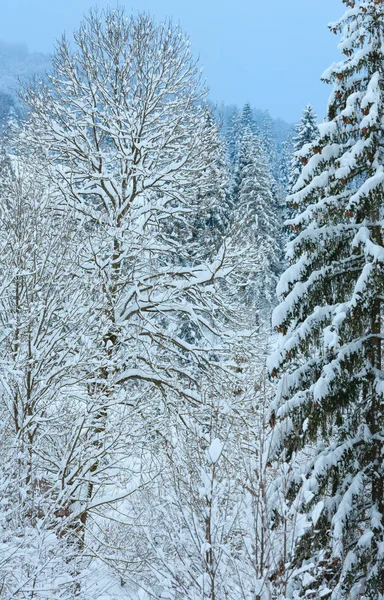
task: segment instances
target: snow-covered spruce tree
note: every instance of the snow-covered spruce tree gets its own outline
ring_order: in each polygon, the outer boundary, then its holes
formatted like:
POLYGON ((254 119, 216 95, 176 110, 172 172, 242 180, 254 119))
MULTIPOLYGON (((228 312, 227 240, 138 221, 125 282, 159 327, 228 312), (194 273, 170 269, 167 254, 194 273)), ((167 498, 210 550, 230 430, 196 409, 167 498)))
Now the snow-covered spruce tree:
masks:
POLYGON ((242 135, 244 131, 248 128, 255 133, 256 131, 256 123, 254 118, 252 109, 249 103, 247 102, 244 106, 242 110, 241 117, 241 126, 240 135, 242 135))
POLYGON ((283 247, 283 233, 284 210, 284 190, 280 178, 280 166, 281 160, 279 154, 275 123, 268 111, 263 111, 261 120, 257 123, 257 131, 265 157, 267 165, 271 178, 271 192, 274 200, 276 211, 276 215, 278 222, 277 240, 280 247, 283 247))
POLYGON ((288 246, 288 257, 292 264, 281 278, 278 290, 282 300, 274 315, 274 323, 281 336, 279 348, 270 360, 272 376, 281 376, 279 398, 272 413, 272 422, 279 433, 276 437, 292 457, 302 448, 310 447, 313 458, 305 463, 291 490, 296 499, 296 509, 307 516, 306 534, 298 539, 294 559, 296 565, 311 572, 303 575, 300 590, 306 597, 359 598, 372 600, 384 597, 384 416, 382 346, 382 309, 384 278, 383 218, 384 156, 383 147, 384 87, 384 4, 382 0, 359 1, 347 0, 348 9, 342 19, 329 27, 335 32, 344 32, 339 48, 347 57, 324 72, 323 79, 335 83, 328 109, 328 122, 321 125, 319 140, 306 149, 305 166, 290 198, 303 212, 290 222, 298 235, 288 246))
POLYGON ((279 164, 277 148, 277 139, 275 125, 270 113, 267 110, 263 112, 263 116, 258 124, 258 134, 260 138, 262 147, 266 157, 271 173, 277 182, 279 175, 279 164))
POLYGON ((238 136, 238 132, 240 128, 241 116, 237 108, 232 114, 229 120, 228 126, 225 133, 226 140, 228 148, 228 152, 231 165, 235 162, 237 151, 238 136))
POLYGON ((235 111, 231 118, 227 133, 227 139, 230 161, 235 164, 238 153, 240 140, 246 128, 248 128, 254 133, 256 133, 256 122, 254 118, 252 109, 249 103, 245 103, 241 112, 235 111))
MULTIPOLYGON (((286 185, 286 193, 291 194, 295 185, 299 178, 305 162, 307 161, 305 155, 309 145, 313 144, 319 135, 319 130, 317 122, 317 117, 311 105, 308 104, 304 110, 302 116, 300 123, 297 124, 295 128, 296 135, 292 139, 292 150, 289 158, 288 171, 288 179, 286 185)), ((298 207, 294 202, 293 204, 288 200, 286 200, 284 211, 285 220, 290 218, 294 218, 298 213, 298 207)), ((293 239, 296 233, 288 228, 285 231, 287 239, 293 239)))
POLYGON ((205 125, 202 135, 202 156, 205 160, 206 164, 204 176, 194 184, 196 199, 196 212, 189 222, 182 223, 180 233, 184 241, 187 233, 190 237, 192 251, 195 244, 197 246, 196 253, 201 256, 202 248, 208 258, 214 257, 221 246, 228 232, 231 208, 230 185, 230 167, 226 144, 221 134, 219 126, 215 123, 211 110, 207 107, 205 113, 205 125))
POLYGON ((262 308, 273 305, 280 257, 278 238, 279 234, 278 212, 271 190, 273 182, 259 138, 252 132, 250 128, 246 128, 239 143, 239 149, 236 164, 232 194, 233 202, 233 218, 234 235, 240 244, 247 241, 259 255, 259 260, 255 260, 255 267, 260 268, 260 263, 264 265, 261 272, 251 273, 245 292, 249 302, 262 308))
POLYGON ((312 106, 309 103, 304 110, 300 121, 295 128, 296 135, 292 139, 292 149, 293 153, 289 170, 288 179, 288 191, 290 194, 299 178, 304 165, 301 157, 296 154, 304 149, 307 144, 311 144, 316 140, 319 135, 319 130, 317 120, 317 116, 312 106))
POLYGON ((290 173, 293 150, 293 133, 289 132, 286 136, 284 140, 281 145, 281 152, 279 164, 279 181, 281 185, 283 194, 287 194, 288 188, 289 177, 290 173))
POLYGON ((51 177, 68 209, 72 211, 82 227, 83 246, 78 259, 80 273, 92 304, 87 339, 91 345, 92 361, 84 374, 93 417, 90 426, 95 438, 94 461, 89 470, 89 483, 82 487, 77 512, 85 529, 91 506, 101 504, 94 501, 95 494, 104 492, 108 468, 97 459, 104 447, 113 448, 113 443, 104 445, 104 437, 110 426, 109 418, 120 407, 140 411, 142 404, 160 405, 170 392, 175 401, 181 398, 197 399, 196 367, 209 369, 207 346, 220 339, 217 320, 221 313, 215 280, 225 275, 231 262, 230 254, 223 247, 211 263, 206 263, 203 248, 199 257, 190 247, 177 233, 196 208, 195 180, 199 180, 200 193, 209 188, 207 164, 203 146, 206 125, 202 103, 205 93, 201 85, 198 70, 190 55, 189 44, 182 32, 170 23, 157 26, 146 14, 128 18, 122 9, 102 12, 91 12, 74 36, 74 51, 65 39, 60 42, 53 60, 53 70, 48 85, 38 84, 25 95, 31 111, 25 138, 41 145, 50 163, 51 177), (201 347, 186 342, 179 333, 181 319, 190 320, 200 332, 201 347))

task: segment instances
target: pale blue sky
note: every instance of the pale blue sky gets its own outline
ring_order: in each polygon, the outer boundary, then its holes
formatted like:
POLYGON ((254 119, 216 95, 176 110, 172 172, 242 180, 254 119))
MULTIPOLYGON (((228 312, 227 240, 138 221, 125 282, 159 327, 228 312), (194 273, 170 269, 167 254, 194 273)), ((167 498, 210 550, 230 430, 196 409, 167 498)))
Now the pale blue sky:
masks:
MULTIPOLYGON (((120 0, 119 4, 130 10, 146 10, 159 19, 170 16, 181 25, 190 36, 194 53, 200 57, 210 89, 211 100, 242 104, 248 100, 255 108, 268 109, 274 117, 281 117, 291 122, 299 120, 303 106, 309 102, 313 104, 321 119, 324 115, 330 88, 320 82, 320 76, 331 61, 338 60, 337 37, 328 32, 327 23, 338 18, 343 12, 342 0, 120 0)), ((103 0, 1 0, 0 39, 10 42, 25 42, 32 51, 51 52, 55 41, 64 30, 69 34, 77 27, 83 14, 92 6, 115 6, 117 2, 103 0)))

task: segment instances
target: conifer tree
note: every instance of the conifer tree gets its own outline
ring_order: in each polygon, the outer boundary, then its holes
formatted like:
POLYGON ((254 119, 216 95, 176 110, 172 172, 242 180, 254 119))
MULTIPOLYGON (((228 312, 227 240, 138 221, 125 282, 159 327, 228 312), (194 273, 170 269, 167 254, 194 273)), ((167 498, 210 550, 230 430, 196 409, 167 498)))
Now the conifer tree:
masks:
POLYGON ((304 145, 313 143, 319 135, 319 130, 317 122, 317 116, 312 106, 309 103, 304 109, 300 123, 297 124, 295 128, 296 134, 292 139, 292 146, 293 154, 290 165, 288 183, 288 191, 291 193, 295 184, 298 180, 303 167, 303 163, 300 157, 296 154, 304 149, 304 145))
POLYGON ((285 194, 288 190, 288 184, 290 175, 293 150, 293 135, 290 131, 284 140, 281 145, 280 165, 279 170, 279 181, 285 194))
POLYGON ((233 218, 238 236, 248 240, 265 258, 265 267, 252 282, 252 278, 247 292, 259 306, 271 305, 273 302, 278 270, 279 258, 279 249, 278 240, 279 230, 276 204, 272 194, 273 182, 259 138, 247 126, 240 141, 234 180, 233 193, 234 211, 233 218))
POLYGON ((229 120, 228 127, 226 131, 226 139, 228 150, 229 158, 232 165, 235 161, 237 152, 237 147, 239 132, 240 128, 241 116, 238 110, 235 110, 232 114, 229 120))
POLYGON ((272 117, 266 109, 263 114, 261 121, 258 128, 262 146, 268 162, 270 170, 275 179, 277 180, 279 175, 279 164, 277 150, 277 142, 275 126, 272 117))
POLYGON ((247 102, 242 109, 241 113, 237 112, 233 113, 227 135, 227 140, 229 153, 229 157, 232 163, 235 164, 239 149, 239 143, 246 129, 249 128, 254 133, 256 133, 257 128, 252 109, 249 103, 247 102))
MULTIPOLYGON (((319 135, 319 130, 317 122, 317 115, 309 103, 304 110, 300 121, 295 128, 296 135, 292 139, 292 150, 288 167, 288 178, 286 186, 288 194, 292 194, 302 171, 304 164, 307 159, 305 157, 307 145, 315 142, 319 135), (304 152, 304 157, 300 155, 304 152)), ((293 218, 297 215, 298 210, 295 204, 293 205, 286 201, 284 210, 286 219, 293 218)), ((287 231, 286 235, 289 240, 294 238, 296 233, 287 231)))
POLYGON ((275 426, 276 450, 284 445, 292 462, 297 452, 304 448, 312 454, 312 459, 301 464, 291 489, 295 509, 306 516, 302 535, 296 545, 294 563, 298 568, 299 594, 311 598, 378 600, 384 598, 384 397, 382 350, 383 329, 382 314, 384 249, 383 244, 383 168, 384 4, 382 0, 357 1, 343 0, 348 8, 344 16, 329 27, 335 32, 344 32, 339 47, 346 57, 324 73, 323 79, 335 85, 329 102, 328 121, 320 126, 320 138, 302 153, 304 167, 291 200, 303 211, 290 222, 297 236, 288 246, 289 267, 282 277, 278 289, 282 301, 274 314, 274 323, 281 336, 279 347, 270 360, 271 375, 281 375, 279 393, 271 414, 271 424, 275 426))
POLYGON ((267 110, 262 113, 262 117, 258 125, 258 134, 263 152, 264 152, 267 168, 271 177, 271 191, 275 207, 275 212, 277 220, 277 225, 276 240, 279 246, 283 248, 283 234, 284 210, 284 192, 283 185, 281 181, 281 159, 279 155, 277 138, 275 124, 270 114, 267 110))
POLYGON ((249 103, 247 102, 244 106, 241 115, 241 135, 248 128, 255 133, 256 131, 256 124, 253 115, 252 109, 249 103))
MULTIPOLYGON (((203 247, 207 257, 212 258, 222 245, 229 223, 231 207, 230 184, 230 166, 226 143, 221 135, 219 126, 215 122, 211 110, 207 106, 205 116, 205 125, 202 135, 202 157, 205 161, 204 176, 197 181, 196 190, 196 204, 197 212, 193 213, 189 229, 192 243, 192 252, 195 245, 199 253, 203 247)), ((185 229, 181 233, 185 237, 185 229)))

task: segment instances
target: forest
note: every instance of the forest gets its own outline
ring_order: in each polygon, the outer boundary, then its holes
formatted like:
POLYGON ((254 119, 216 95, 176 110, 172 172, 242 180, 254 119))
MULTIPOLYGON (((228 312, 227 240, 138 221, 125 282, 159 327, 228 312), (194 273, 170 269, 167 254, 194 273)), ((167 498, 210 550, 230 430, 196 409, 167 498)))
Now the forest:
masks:
POLYGON ((0 277, 0 600, 384 600, 384 238, 384 0, 342 0, 340 20, 331 24, 340 58, 321 75, 330 90, 327 116, 321 124, 310 103, 295 128, 246 102, 245 106, 214 105, 185 32, 170 20, 161 24, 146 13, 132 14, 123 8, 90 10, 70 39, 62 36, 52 57, 29 55, 21 46, 15 53, 0 45, 0 277), (11 72, 31 74, 44 69, 46 74, 27 78, 17 90, 11 72))

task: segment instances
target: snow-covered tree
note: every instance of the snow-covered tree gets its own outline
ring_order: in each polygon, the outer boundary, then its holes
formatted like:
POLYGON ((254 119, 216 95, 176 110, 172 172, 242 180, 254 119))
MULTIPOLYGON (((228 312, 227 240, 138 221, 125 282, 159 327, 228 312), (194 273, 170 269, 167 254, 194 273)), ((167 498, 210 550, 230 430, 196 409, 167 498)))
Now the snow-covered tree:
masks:
POLYGON ((249 128, 255 134, 257 128, 252 109, 249 103, 246 103, 241 111, 234 111, 231 117, 227 133, 227 139, 230 161, 235 164, 239 149, 239 143, 246 129, 249 128))
POLYGON ((290 194, 300 176, 303 166, 302 158, 295 153, 297 153, 302 151, 307 144, 311 144, 316 140, 319 135, 319 130, 317 120, 317 116, 312 106, 309 103, 304 110, 302 116, 300 123, 296 124, 295 131, 296 135, 292 139, 292 149, 293 153, 289 170, 288 181, 288 191, 290 194))
POLYGON ((289 178, 291 167, 293 148, 292 132, 290 132, 283 141, 281 145, 281 150, 279 172, 279 181, 282 187, 283 194, 287 194, 289 178))
POLYGON ((271 173, 276 181, 279 176, 279 165, 277 149, 277 140, 275 126, 274 122, 269 112, 266 110, 258 124, 258 134, 260 138, 262 147, 271 173))
POLYGON ((238 469, 241 488, 241 503, 233 543, 236 556, 236 572, 233 577, 236 583, 236 592, 233 596, 240 599, 255 598, 266 600, 271 599, 271 578, 275 566, 272 544, 271 516, 269 508, 268 453, 267 429, 265 425, 269 396, 266 383, 265 362, 265 341, 267 337, 259 333, 253 340, 254 348, 247 353, 248 362, 242 360, 239 364, 239 379, 236 410, 238 433, 235 440, 237 447, 232 459, 238 469))
POLYGON ((244 106, 241 113, 241 126, 240 135, 242 135, 245 130, 249 128, 252 132, 256 133, 256 125, 252 109, 249 103, 247 102, 244 106))
POLYGON ((255 272, 251 273, 245 290, 250 302, 260 307, 271 306, 274 300, 280 258, 278 210, 272 192, 273 182, 259 138, 250 129, 246 128, 240 141, 233 186, 232 195, 234 207, 233 214, 234 231, 239 241, 247 242, 259 256, 259 260, 255 260, 255 266, 263 264, 262 271, 255 276, 255 272))
MULTIPOLYGON (((59 43, 54 57, 52 74, 47 84, 39 83, 25 95, 32 112, 24 136, 25 143, 39 144, 49 164, 49 174, 57 194, 80 228, 82 244, 78 252, 77 271, 88 299, 85 306, 86 340, 91 358, 82 370, 82 380, 86 382, 87 405, 86 472, 77 469, 77 505, 74 514, 85 531, 93 507, 111 506, 111 495, 106 493, 120 450, 121 441, 130 434, 129 420, 133 423, 148 409, 150 414, 169 397, 171 406, 182 400, 196 401, 199 390, 198 372, 208 370, 215 361, 208 361, 208 346, 219 350, 222 307, 215 281, 228 274, 234 266, 231 254, 223 245, 210 263, 206 262, 206 251, 188 243, 188 233, 181 239, 180 231, 198 209, 195 182, 199 180, 199 199, 210 193, 212 168, 207 168, 205 108, 202 104, 205 93, 201 85, 197 67, 190 56, 189 44, 182 32, 171 24, 157 25, 146 15, 127 17, 122 8, 99 13, 91 12, 74 36, 76 47, 72 50, 65 38, 59 43), (183 336, 182 324, 186 322, 197 330, 199 343, 191 344, 183 336)), ((84 424, 80 423, 76 440, 83 440, 84 424)), ((68 458, 71 465, 73 451, 68 458)))
POLYGON ((304 526, 296 546, 294 557, 301 593, 309 597, 384 599, 384 468, 383 463, 384 399, 382 349, 382 316, 384 247, 383 242, 383 171, 384 3, 380 0, 344 0, 348 7, 344 16, 330 28, 343 33, 339 48, 346 57, 324 73, 323 79, 334 84, 328 111, 328 121, 320 126, 320 138, 300 153, 305 165, 290 199, 302 212, 289 222, 298 236, 288 244, 288 257, 292 264, 281 278, 278 290, 282 301, 274 313, 274 323, 280 334, 279 348, 270 360, 272 376, 280 375, 280 392, 271 416, 277 448, 285 446, 292 459, 305 447, 308 454, 294 480, 290 493, 304 526))
POLYGON ((77 232, 70 218, 64 218, 58 211, 48 183, 40 177, 41 161, 31 155, 8 158, 4 155, 1 165, 0 203, 0 268, 2 275, 0 295, 0 411, 2 427, 1 444, 2 463, 0 472, 2 503, 0 511, 0 526, 4 534, 0 554, 2 590, 1 595, 5 598, 33 597, 35 590, 44 589, 47 594, 57 586, 58 597, 68 597, 74 588, 73 571, 65 562, 69 557, 74 558, 73 548, 61 534, 71 529, 67 519, 74 498, 65 473, 56 468, 54 455, 60 447, 79 364, 84 361, 84 349, 81 343, 84 322, 82 307, 84 299, 81 286, 73 269, 76 259, 73 242, 77 232), (55 585, 55 577, 65 576, 63 586, 55 585))
MULTIPOLYGON (((285 188, 286 194, 291 194, 294 187, 299 178, 305 162, 307 159, 300 154, 306 152, 306 147, 312 144, 319 137, 319 130, 317 122, 317 117, 311 105, 307 105, 303 112, 301 120, 295 127, 295 131, 296 135, 291 138, 291 151, 287 165, 287 178, 285 188)), ((285 216, 285 220, 289 218, 294 218, 298 213, 298 208, 296 204, 286 201, 284 212, 285 216)), ((286 230, 286 237, 291 240, 296 234, 292 231, 286 230)))
POLYGON ((230 596, 234 588, 234 582, 229 574, 233 571, 233 539, 240 507, 241 490, 236 470, 229 460, 234 439, 234 421, 228 402, 231 386, 226 389, 208 389, 200 406, 186 406, 180 410, 179 423, 174 423, 162 448, 165 459, 164 471, 160 478, 156 496, 147 496, 148 511, 140 534, 146 538, 149 549, 148 568, 168 598, 214 599, 230 596), (155 517, 156 527, 151 526, 155 517))
POLYGON ((207 380, 201 372, 201 403, 178 405, 178 420, 170 417, 167 428, 158 438, 157 454, 161 473, 154 485, 145 489, 139 500, 133 499, 131 517, 135 524, 134 537, 141 542, 140 552, 145 564, 136 575, 136 582, 158 596, 178 600, 184 598, 234 598, 244 600, 255 597, 256 590, 263 600, 270 598, 270 577, 276 570, 270 542, 270 516, 267 499, 267 462, 265 426, 267 395, 265 391, 265 332, 257 332, 249 317, 255 310, 244 303, 241 295, 234 290, 231 311, 237 318, 237 331, 247 330, 247 335, 239 334, 233 338, 231 346, 231 364, 213 380, 207 380))
MULTIPOLYGON (((188 225, 187 229, 191 237, 191 244, 197 244, 197 251, 201 256, 202 248, 208 258, 214 257, 228 234, 231 208, 230 185, 230 167, 226 144, 209 108, 207 108, 205 114, 205 125, 202 135, 202 157, 206 162, 204 178, 196 182, 195 188, 196 198, 196 211, 188 225)), ((182 223, 181 235, 185 241, 185 223, 182 223)))
POLYGON ((225 134, 228 150, 229 158, 232 165, 235 161, 237 150, 238 137, 238 133, 240 126, 241 120, 241 116, 237 107, 235 109, 228 120, 228 124, 226 129, 225 134))
MULTIPOLYGON (((258 133, 268 169, 271 177, 271 192, 274 200, 276 211, 276 215, 278 222, 278 227, 277 238, 279 246, 283 247, 283 232, 284 210, 284 189, 281 180, 281 149, 279 150, 275 123, 267 110, 262 113, 262 116, 258 123, 258 133)), ((279 256, 279 261, 281 260, 279 256)))

